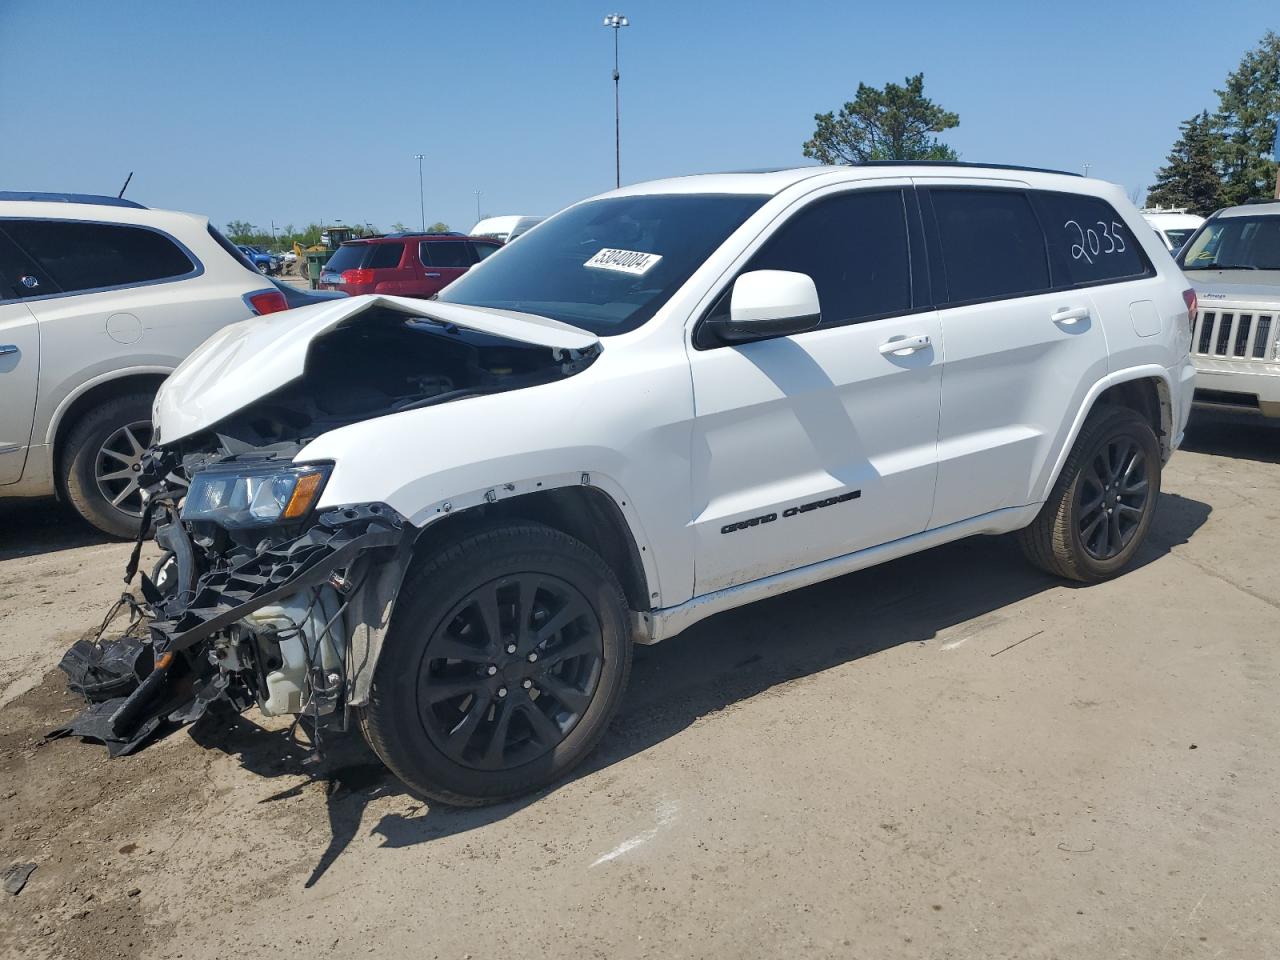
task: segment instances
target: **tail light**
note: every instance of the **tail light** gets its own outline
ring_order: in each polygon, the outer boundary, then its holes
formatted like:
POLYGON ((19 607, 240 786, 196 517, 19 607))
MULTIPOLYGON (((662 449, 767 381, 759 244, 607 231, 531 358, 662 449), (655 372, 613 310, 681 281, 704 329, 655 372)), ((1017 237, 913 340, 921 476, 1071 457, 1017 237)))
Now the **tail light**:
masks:
POLYGON ((370 284, 374 283, 374 271, 371 269, 350 269, 342 272, 340 282, 344 284, 359 285, 370 284))
POLYGON ((288 303, 283 293, 278 290, 272 289, 259 291, 245 295, 244 300, 256 315, 264 315, 289 309, 288 303))
POLYGON ((1189 288, 1184 290, 1182 295, 1188 311, 1190 329, 1194 332, 1196 322, 1198 313, 1198 301, 1195 289, 1189 288))

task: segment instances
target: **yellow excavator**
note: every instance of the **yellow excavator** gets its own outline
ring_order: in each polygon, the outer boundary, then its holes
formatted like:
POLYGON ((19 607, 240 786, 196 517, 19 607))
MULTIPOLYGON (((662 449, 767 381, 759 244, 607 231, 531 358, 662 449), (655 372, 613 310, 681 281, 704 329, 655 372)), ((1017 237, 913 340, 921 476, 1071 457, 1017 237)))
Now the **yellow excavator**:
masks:
POLYGON ((339 246, 356 235, 355 229, 348 226, 337 225, 323 227, 319 243, 305 247, 296 241, 292 244, 295 257, 292 267, 301 278, 309 279, 313 290, 318 284, 320 269, 339 246))

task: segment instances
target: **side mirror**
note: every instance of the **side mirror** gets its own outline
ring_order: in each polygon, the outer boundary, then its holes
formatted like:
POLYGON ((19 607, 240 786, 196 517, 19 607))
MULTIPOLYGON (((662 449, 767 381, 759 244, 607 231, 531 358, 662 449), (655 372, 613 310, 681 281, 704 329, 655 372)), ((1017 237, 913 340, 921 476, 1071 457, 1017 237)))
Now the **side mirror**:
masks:
POLYGON ((729 318, 711 321, 709 325, 717 338, 726 343, 740 343, 763 339, 786 336, 816 328, 821 318, 819 299, 815 284, 807 274, 789 271, 759 270, 742 274, 736 280, 731 294, 729 318))

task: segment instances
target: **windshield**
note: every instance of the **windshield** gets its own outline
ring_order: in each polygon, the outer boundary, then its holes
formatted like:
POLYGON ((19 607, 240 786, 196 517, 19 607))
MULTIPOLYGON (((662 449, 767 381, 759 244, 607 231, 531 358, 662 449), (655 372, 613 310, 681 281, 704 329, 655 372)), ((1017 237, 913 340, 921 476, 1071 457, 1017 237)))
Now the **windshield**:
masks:
POLYGON ((1280 216, 1255 216, 1222 218, 1207 222, 1191 240, 1179 259, 1184 270, 1220 270, 1237 269, 1260 270, 1280 270, 1280 216))
POLYGON ((486 262, 483 268, 471 271, 440 292, 439 301, 539 314, 603 336, 625 333, 645 323, 711 253, 766 200, 766 196, 689 194, 618 197, 588 202, 569 209, 542 224, 486 262))

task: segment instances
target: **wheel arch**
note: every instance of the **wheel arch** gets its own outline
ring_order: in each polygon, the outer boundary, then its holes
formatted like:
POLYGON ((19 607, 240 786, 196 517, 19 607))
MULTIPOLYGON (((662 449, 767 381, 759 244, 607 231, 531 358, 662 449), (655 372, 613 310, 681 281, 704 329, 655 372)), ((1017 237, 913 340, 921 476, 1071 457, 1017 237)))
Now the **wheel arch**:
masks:
POLYGON ((1063 468, 1073 446, 1090 415, 1101 406, 1118 406, 1135 410, 1150 423, 1159 443, 1163 459, 1167 460, 1173 449, 1173 390, 1168 370, 1154 364, 1114 372, 1095 383, 1080 406, 1069 433, 1057 452, 1052 469, 1038 487, 1036 501, 1044 502, 1063 468))
POLYGON ((88 380, 64 398, 55 410, 46 432, 46 441, 51 447, 55 478, 59 495, 64 495, 61 465, 67 437, 83 413, 97 405, 135 391, 145 391, 153 394, 172 370, 164 367, 140 367, 114 371, 88 380))
POLYGON ((494 497, 466 509, 449 511, 425 526, 415 541, 414 556, 418 557, 436 550, 484 526, 507 522, 530 521, 543 524, 577 539, 597 553, 617 576, 631 609, 642 614, 653 608, 650 571, 646 569, 648 544, 639 541, 625 513, 626 499, 619 500, 598 486, 580 483, 570 486, 548 487, 502 498, 494 497))
POLYGON ((507 522, 539 522, 581 541, 598 554, 616 575, 635 618, 631 629, 636 642, 655 643, 652 612, 659 590, 652 549, 636 531, 628 500, 603 487, 586 484, 549 486, 546 481, 534 481, 530 492, 497 498, 495 490, 493 499, 482 496, 479 503, 456 510, 447 505, 414 536, 410 552, 394 563, 384 564, 382 571, 367 571, 373 579, 348 627, 356 662, 362 664, 351 683, 347 702, 355 707, 367 703, 374 674, 409 566, 484 527, 507 522))

